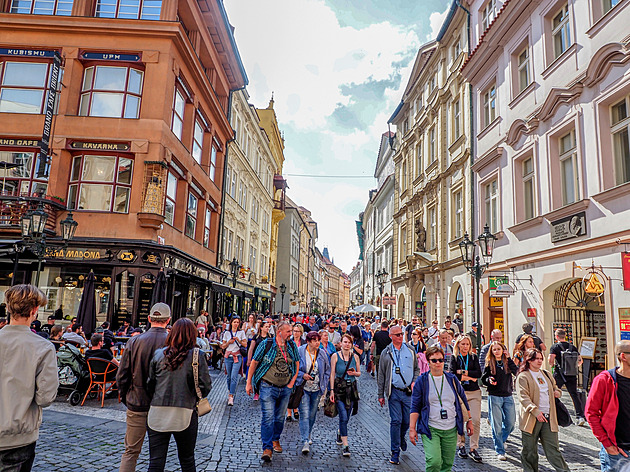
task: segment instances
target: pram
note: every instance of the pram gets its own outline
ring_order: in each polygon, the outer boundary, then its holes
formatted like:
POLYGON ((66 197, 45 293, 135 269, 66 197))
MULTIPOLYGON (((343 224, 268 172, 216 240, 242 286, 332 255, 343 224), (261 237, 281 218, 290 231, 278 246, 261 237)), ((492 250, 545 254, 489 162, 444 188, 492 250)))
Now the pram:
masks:
POLYGON ((89 373, 86 361, 82 356, 78 348, 69 343, 60 347, 57 353, 58 374, 59 382, 58 395, 67 394, 69 403, 73 406, 78 405, 90 384, 89 373))

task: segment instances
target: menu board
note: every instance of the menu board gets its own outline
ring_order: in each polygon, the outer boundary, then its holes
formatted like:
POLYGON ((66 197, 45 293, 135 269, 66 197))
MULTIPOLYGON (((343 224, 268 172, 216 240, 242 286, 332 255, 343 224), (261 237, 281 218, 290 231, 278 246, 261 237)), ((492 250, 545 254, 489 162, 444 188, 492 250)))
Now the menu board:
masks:
POLYGON ((138 309, 138 321, 137 319, 138 326, 145 326, 148 322, 148 317, 153 290, 154 282, 152 277, 148 276, 144 276, 140 281, 139 292, 139 297, 137 311, 138 309))

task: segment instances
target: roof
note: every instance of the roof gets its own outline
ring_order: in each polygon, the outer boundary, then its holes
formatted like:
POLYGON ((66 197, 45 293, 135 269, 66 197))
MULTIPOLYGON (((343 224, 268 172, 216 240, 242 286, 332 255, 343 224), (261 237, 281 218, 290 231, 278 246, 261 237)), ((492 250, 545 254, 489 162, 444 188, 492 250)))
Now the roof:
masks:
POLYGON ((404 100, 401 100, 400 104, 397 107, 391 116, 388 121, 388 123, 393 123, 394 120, 402 108, 404 104, 404 100))
POLYGON ((221 12, 222 18, 226 28, 230 41, 231 45, 239 67, 243 80, 244 86, 249 85, 249 80, 244 67, 234 36, 233 32, 233 28, 229 21, 224 5, 223 0, 218 1, 219 8, 221 12))
POLYGON ((459 0, 453 0, 451 7, 448 12, 447 16, 444 21, 436 39, 437 43, 441 41, 446 33, 450 24, 454 17, 457 12, 459 0))

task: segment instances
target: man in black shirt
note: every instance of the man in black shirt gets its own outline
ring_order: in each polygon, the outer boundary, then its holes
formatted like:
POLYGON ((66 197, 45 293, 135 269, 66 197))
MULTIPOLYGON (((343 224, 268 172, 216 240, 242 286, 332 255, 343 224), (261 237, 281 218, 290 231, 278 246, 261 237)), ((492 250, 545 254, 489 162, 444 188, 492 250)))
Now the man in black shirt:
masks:
POLYGON ((529 323, 522 324, 523 333, 517 336, 515 344, 518 344, 521 339, 524 335, 530 335, 534 339, 535 347, 543 352, 547 349, 546 346, 540 337, 532 333, 533 329, 533 324, 529 323))
POLYGON ((372 353, 374 356, 374 361, 376 369, 376 375, 378 375, 378 371, 381 352, 391 343, 391 339, 388 331, 389 324, 386 320, 381 323, 381 330, 374 334, 373 339, 372 349, 372 353))
POLYGON ((118 361, 113 357, 112 352, 108 349, 103 349, 103 338, 102 334, 93 334, 91 337, 91 343, 92 347, 85 352, 85 356, 86 360, 91 358, 95 358, 107 360, 112 362, 116 365, 118 365, 118 361))
POLYGON ((47 324, 42 326, 40 330, 50 335, 51 330, 55 323, 55 317, 51 315, 52 316, 48 316, 47 320, 47 324))
MULTIPOLYGON (((584 417, 583 405, 579 398, 577 391, 577 375, 571 375, 563 370, 562 365, 562 351, 578 352, 578 349, 572 344, 566 341, 566 331, 563 329, 556 329, 555 333, 556 343, 551 346, 548 358, 549 364, 554 366, 554 378, 559 389, 565 384, 572 399, 576 413, 578 426, 584 425, 586 421, 584 417)), ((579 355, 577 365, 581 365, 582 360, 579 355)))

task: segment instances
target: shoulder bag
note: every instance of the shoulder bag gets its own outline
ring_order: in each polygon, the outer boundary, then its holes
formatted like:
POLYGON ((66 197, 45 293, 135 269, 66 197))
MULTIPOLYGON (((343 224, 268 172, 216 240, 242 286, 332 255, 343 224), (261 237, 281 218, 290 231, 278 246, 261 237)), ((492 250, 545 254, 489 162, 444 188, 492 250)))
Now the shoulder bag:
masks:
MULTIPOLYGON (((346 397, 347 393, 347 388, 351 386, 351 381, 345 379, 351 363, 354 357, 354 352, 351 352, 350 359, 346 363, 346 367, 341 377, 335 377, 334 382, 334 392, 336 397, 340 400, 346 397)), ((343 358, 340 352, 337 352, 338 360, 343 358)))
MULTIPOLYGON (((291 394, 288 405, 288 409, 297 409, 299 406, 304 393, 304 387, 306 380, 302 380, 304 381, 299 385, 295 386, 291 394)), ((310 376, 314 368, 314 364, 317 360, 319 355, 319 349, 314 362, 307 373, 310 376)))
MULTIPOLYGON (((555 397, 555 392, 550 392, 550 395, 553 395, 555 400, 556 413, 558 425, 563 427, 567 427, 573 424, 571 416, 567 408, 560 399, 555 397)), ((550 380, 553 388, 553 382, 549 374, 545 369, 541 369, 544 373, 546 377, 550 380)))
POLYGON ((211 411, 211 406, 210 406, 208 398, 202 396, 199 386, 199 349, 194 347, 193 354, 193 359, 192 363, 193 371, 194 382, 198 401, 196 406, 197 408, 198 416, 203 416, 211 411))

